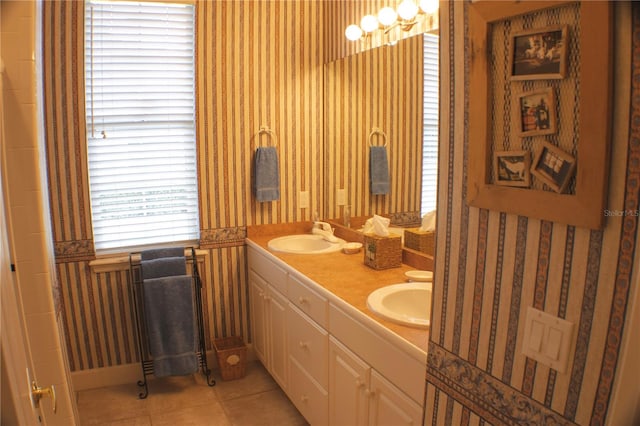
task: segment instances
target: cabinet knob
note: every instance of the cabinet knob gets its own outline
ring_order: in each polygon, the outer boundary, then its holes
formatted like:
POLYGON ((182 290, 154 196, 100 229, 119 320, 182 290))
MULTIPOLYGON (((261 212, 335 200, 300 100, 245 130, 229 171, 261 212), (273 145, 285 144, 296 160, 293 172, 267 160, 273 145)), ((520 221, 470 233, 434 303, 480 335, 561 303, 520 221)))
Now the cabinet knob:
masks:
POLYGON ((375 391, 373 390, 365 390, 365 395, 370 398, 374 397, 375 395, 375 391))
POLYGON ((301 304, 305 304, 309 302, 310 301, 306 298, 302 296, 301 295, 298 299, 299 303, 301 304))
POLYGON ((364 382, 359 379, 356 379, 356 387, 358 388, 362 388, 365 384, 364 382))
POLYGON ((304 395, 302 395, 300 399, 302 402, 306 403, 308 400, 308 396, 304 395))
POLYGON ((308 347, 308 343, 303 341, 299 341, 299 347, 305 349, 309 348, 308 347))

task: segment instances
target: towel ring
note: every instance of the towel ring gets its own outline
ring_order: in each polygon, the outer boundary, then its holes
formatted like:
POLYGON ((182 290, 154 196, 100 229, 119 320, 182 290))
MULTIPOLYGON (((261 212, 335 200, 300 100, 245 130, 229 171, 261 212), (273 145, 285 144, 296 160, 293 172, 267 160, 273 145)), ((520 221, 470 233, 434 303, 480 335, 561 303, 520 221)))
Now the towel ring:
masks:
POLYGON ((383 147, 387 147, 387 135, 381 129, 377 128, 373 128, 368 137, 368 142, 370 147, 373 146, 372 143, 372 137, 377 134, 382 136, 384 141, 383 147))
POLYGON ((277 145, 277 137, 276 135, 269 127, 265 126, 261 126, 258 133, 258 141, 261 134, 266 134, 274 141, 273 146, 276 147, 277 145))

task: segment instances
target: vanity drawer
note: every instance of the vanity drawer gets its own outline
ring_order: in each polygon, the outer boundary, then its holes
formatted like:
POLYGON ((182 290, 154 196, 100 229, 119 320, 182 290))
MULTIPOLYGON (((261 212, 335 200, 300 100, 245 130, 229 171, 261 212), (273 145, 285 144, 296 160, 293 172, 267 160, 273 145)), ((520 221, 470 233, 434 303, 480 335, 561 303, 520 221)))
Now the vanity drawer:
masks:
POLYGON ((295 276, 288 275, 288 286, 287 293, 290 300, 295 306, 319 324, 323 328, 328 328, 328 300, 314 291, 303 281, 295 276))
POLYGON ((321 328, 293 306, 290 302, 287 316, 288 320, 289 334, 289 356, 294 359, 322 386, 326 389, 328 386, 328 332, 321 328))
POLYGON ((295 359, 290 358, 290 369, 291 385, 288 393, 290 398, 294 404, 309 423, 314 426, 319 425, 328 425, 328 393, 305 372, 295 359))
POLYGON ((251 247, 248 248, 248 264, 250 269, 251 269, 280 292, 286 295, 286 290, 287 274, 284 269, 278 266, 266 257, 251 247))

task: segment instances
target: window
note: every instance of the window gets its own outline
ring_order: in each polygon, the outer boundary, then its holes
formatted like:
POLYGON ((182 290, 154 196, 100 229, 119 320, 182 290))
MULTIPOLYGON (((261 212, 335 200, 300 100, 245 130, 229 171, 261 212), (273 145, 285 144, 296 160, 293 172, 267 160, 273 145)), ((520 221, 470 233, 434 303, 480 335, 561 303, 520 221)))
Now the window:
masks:
POLYGON ((199 231, 195 133, 194 5, 161 3, 110 1, 87 1, 85 13, 85 71, 88 156, 94 241, 96 250, 121 249, 198 240, 199 231))
POLYGON ((438 112, 439 102, 439 36, 431 34, 424 34, 424 50, 423 73, 424 82, 423 111, 424 122, 423 127, 423 159, 422 182, 422 198, 421 213, 424 214, 436 209, 438 166, 438 124, 439 116, 438 112))

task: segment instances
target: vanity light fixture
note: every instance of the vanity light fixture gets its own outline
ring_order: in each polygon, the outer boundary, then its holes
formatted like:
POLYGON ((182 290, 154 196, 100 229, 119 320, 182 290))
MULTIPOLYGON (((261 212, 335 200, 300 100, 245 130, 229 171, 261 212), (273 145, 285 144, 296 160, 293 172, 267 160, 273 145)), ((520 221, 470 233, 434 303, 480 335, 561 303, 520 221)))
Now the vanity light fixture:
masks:
POLYGON ((363 35, 363 31, 362 30, 358 25, 352 24, 347 27, 345 31, 345 35, 348 40, 353 41, 359 40, 363 35))
POLYGON ((367 34, 372 32, 377 29, 379 25, 377 20, 375 16, 371 15, 366 15, 361 19, 360 26, 366 35, 367 34))
POLYGON ((356 41, 366 38, 377 30, 381 30, 386 34, 392 29, 398 26, 404 31, 408 31, 419 22, 419 18, 425 15, 430 15, 437 12, 439 5, 439 0, 402 0, 396 9, 388 6, 384 7, 375 15, 369 14, 364 16, 360 21, 360 25, 352 24, 347 27, 345 31, 346 38, 351 41, 356 41), (418 5, 415 1, 419 1, 418 5))

